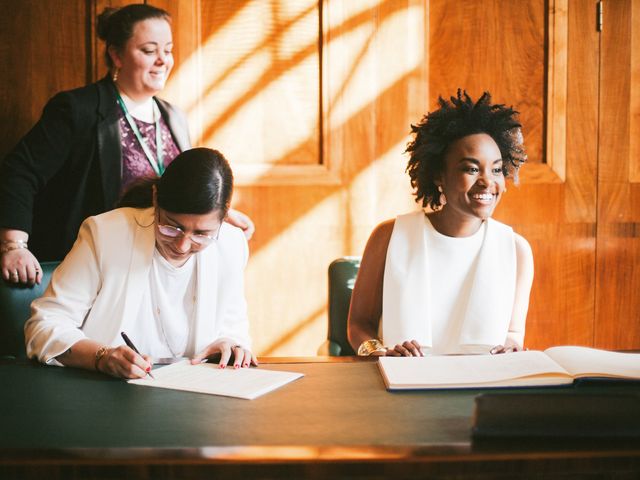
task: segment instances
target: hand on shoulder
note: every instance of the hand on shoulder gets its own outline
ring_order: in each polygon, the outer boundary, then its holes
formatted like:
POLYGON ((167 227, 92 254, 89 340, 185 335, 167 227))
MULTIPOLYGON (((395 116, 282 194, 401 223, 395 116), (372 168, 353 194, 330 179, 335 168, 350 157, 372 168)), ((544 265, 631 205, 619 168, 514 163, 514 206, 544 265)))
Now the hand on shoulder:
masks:
POLYGON ((230 209, 225 217, 225 221, 232 225, 237 227, 241 229, 245 235, 246 239, 250 240, 253 235, 255 231, 255 226, 251 218, 242 212, 232 209, 230 209))

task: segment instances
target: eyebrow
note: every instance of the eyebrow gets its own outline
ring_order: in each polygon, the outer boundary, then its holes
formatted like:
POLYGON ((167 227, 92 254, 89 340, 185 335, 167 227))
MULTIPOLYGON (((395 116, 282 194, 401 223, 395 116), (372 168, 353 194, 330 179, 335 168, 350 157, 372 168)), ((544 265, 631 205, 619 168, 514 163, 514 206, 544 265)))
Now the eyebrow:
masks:
MULTIPOLYGON (((141 43, 143 44, 139 44, 139 47, 142 47, 146 45, 153 45, 158 46, 159 44, 159 42, 153 41, 149 41, 145 42, 141 43)), ((163 45, 168 46, 173 46, 173 42, 172 41, 165 44, 163 45)))
MULTIPOLYGON (((478 165, 480 164, 480 161, 474 158, 470 157, 464 157, 460 159, 459 163, 466 162, 464 161, 469 162, 478 165)), ((497 159, 492 162, 494 164, 505 161, 501 158, 497 159)))

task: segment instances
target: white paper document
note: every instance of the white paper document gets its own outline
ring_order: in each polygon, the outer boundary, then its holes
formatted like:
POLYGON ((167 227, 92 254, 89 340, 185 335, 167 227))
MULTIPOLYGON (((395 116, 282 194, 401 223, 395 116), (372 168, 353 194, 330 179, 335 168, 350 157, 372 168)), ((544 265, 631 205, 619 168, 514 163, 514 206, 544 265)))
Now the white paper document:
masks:
POLYGON ((143 379, 127 380, 132 384, 178 390, 249 399, 254 399, 266 393, 276 389, 303 376, 301 373, 268 370, 261 368, 219 368, 219 364, 205 363, 191 365, 189 359, 168 366, 152 370, 155 380, 147 376, 143 379))

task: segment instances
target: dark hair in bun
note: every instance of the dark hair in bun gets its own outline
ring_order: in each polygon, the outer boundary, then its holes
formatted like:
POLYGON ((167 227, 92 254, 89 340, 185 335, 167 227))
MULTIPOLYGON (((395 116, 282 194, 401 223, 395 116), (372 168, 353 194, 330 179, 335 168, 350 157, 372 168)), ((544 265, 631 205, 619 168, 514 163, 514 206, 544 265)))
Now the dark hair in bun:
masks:
POLYGON ((156 18, 165 20, 171 24, 171 16, 165 10, 146 4, 132 4, 119 8, 106 7, 102 13, 98 15, 96 28, 98 36, 101 40, 105 41, 105 61, 110 70, 113 66, 113 62, 108 52, 110 46, 115 47, 117 51, 122 51, 127 41, 132 37, 134 28, 137 22, 156 18))
POLYGON ((118 207, 146 208, 153 205, 153 186, 156 187, 158 207, 173 213, 204 214, 214 211, 219 211, 221 221, 227 214, 230 204, 233 188, 233 174, 229 164, 223 154, 216 150, 202 147, 186 150, 178 155, 168 166, 161 178, 142 178, 133 183, 123 195, 119 202, 118 207))

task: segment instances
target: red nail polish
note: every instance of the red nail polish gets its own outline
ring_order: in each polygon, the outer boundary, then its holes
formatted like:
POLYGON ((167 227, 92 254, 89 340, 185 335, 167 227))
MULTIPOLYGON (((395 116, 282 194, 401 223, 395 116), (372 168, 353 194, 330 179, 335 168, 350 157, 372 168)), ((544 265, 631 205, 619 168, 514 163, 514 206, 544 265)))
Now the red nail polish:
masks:
POLYGON ((234 364, 234 368, 237 369, 239 368, 239 365, 238 364, 234 364))
POLYGON ((150 372, 151 371, 151 367, 147 367, 146 370, 146 372, 150 372))
POLYGON ((224 366, 226 365, 222 364, 221 363, 220 368, 224 369, 226 367, 224 366))

